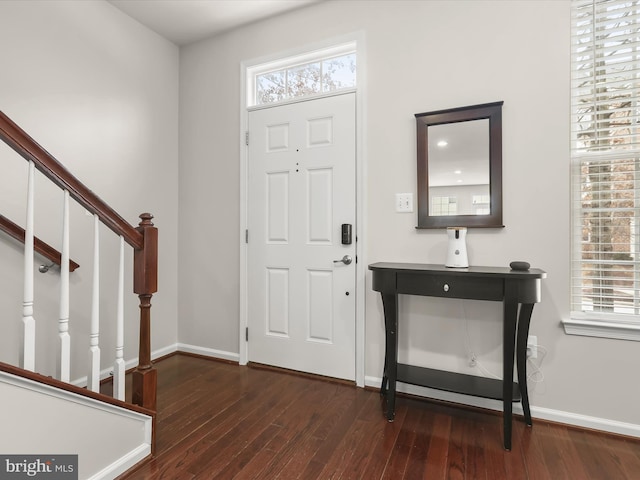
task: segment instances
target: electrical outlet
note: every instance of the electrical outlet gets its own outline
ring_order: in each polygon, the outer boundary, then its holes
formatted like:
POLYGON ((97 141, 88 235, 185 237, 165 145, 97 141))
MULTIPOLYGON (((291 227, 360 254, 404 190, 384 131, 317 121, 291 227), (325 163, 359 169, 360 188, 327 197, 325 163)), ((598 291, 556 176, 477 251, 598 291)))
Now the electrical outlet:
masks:
POLYGON ((537 340, 537 336, 530 335, 529 337, 528 335, 527 346, 527 350, 526 354, 527 358, 537 358, 538 348, 537 340))

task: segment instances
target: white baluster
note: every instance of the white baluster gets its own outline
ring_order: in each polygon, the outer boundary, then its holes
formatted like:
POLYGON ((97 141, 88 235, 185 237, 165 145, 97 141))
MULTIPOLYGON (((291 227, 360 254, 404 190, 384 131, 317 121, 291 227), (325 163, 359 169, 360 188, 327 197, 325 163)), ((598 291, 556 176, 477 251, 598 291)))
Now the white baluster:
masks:
POLYGON ((116 337, 116 358, 114 367, 113 388, 113 394, 114 398, 125 401, 125 372, 124 349, 124 237, 120 235, 119 275, 117 300, 116 337))
POLYGON ((69 259, 70 255, 69 250, 69 192, 65 190, 63 202, 63 222, 62 227, 63 231, 62 238, 60 273, 60 304, 58 332, 59 340, 57 364, 57 378, 65 382, 70 382, 70 336, 68 332, 69 328, 69 259))
POLYGON ((94 213, 94 247, 93 270, 93 285, 91 322, 90 339, 89 364, 90 362, 87 388, 95 392, 99 392, 100 367, 99 330, 99 220, 98 216, 94 213))
POLYGON ((27 202, 27 209, 24 248, 24 279, 23 302, 23 341, 21 347, 20 366, 25 370, 35 371, 35 320, 33 316, 34 310, 33 306, 34 304, 34 193, 35 167, 34 163, 30 160, 28 171, 27 202))

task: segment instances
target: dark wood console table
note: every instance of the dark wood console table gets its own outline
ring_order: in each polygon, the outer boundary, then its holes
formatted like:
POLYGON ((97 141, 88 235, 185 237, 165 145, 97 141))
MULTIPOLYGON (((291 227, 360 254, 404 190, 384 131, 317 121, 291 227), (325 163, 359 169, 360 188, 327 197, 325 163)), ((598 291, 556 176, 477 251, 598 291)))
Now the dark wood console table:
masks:
POLYGON ((526 350, 530 321, 534 304, 541 301, 541 280, 547 276, 545 271, 537 269, 518 271, 503 267, 488 267, 450 268, 440 265, 401 263, 375 263, 368 266, 373 273, 373 290, 381 292, 384 311, 386 336, 384 368, 381 393, 386 399, 386 415, 389 422, 395 418, 396 381, 453 392, 495 399, 503 401, 504 449, 511 450, 512 414, 512 402, 521 400, 527 425, 532 426, 527 386, 526 361, 526 350), (496 301, 503 301, 503 380, 499 380, 402 364, 398 364, 398 294, 496 301), (513 382, 514 354, 516 358, 518 382, 513 382))

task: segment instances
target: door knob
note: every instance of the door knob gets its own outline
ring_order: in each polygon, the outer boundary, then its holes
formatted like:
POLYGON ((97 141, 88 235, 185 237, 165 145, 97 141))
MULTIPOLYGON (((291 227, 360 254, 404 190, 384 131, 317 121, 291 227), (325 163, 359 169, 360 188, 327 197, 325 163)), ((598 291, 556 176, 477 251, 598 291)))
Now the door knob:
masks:
POLYGON ((348 265, 352 263, 352 257, 349 255, 344 255, 342 259, 332 261, 334 262, 332 263, 343 263, 346 265, 348 265))

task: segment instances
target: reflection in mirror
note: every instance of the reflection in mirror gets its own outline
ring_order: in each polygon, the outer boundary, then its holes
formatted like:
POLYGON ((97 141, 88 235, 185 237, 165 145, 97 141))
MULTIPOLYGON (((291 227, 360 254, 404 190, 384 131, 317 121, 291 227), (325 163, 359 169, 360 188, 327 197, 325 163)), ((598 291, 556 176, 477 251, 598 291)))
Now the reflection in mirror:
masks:
POLYGON ((489 119, 480 119, 471 121, 448 124, 434 125, 428 127, 428 140, 429 216, 455 215, 490 215, 489 119))
POLYGON ((473 227, 502 227, 502 131, 501 110, 503 101, 491 103, 416 114, 417 138, 418 228, 473 227))

